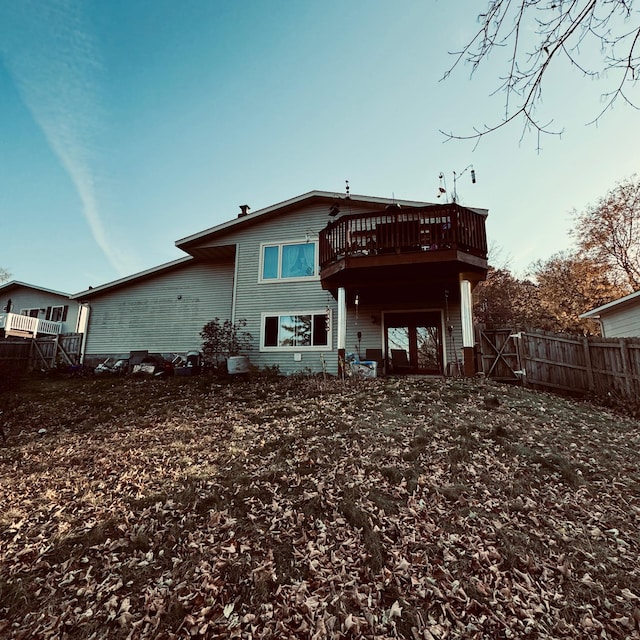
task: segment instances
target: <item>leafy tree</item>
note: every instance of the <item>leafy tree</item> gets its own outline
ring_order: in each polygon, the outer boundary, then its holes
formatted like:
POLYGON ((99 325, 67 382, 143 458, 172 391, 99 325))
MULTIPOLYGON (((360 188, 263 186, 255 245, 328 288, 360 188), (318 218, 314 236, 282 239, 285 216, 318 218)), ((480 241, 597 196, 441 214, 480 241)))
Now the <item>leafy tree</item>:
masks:
POLYGON ((486 281, 478 285, 474 292, 474 314, 476 322, 492 325, 507 326, 517 329, 538 329, 587 335, 599 333, 599 324, 593 321, 579 319, 579 315, 589 310, 625 295, 626 290, 613 280, 607 266, 575 253, 564 252, 532 264, 530 279, 518 279, 506 268, 490 269, 486 281))
POLYGON ((622 181, 596 204, 580 214, 576 214, 574 235, 582 255, 611 269, 616 280, 621 286, 626 286, 633 290, 640 290, 640 179, 635 175, 622 181))
POLYGON ((474 291, 474 317, 476 322, 501 326, 510 326, 516 328, 539 327, 546 322, 541 313, 541 306, 536 285, 529 280, 516 278, 506 267, 500 268, 491 267, 487 275, 487 279, 476 287, 474 291))
POLYGON ((495 49, 504 49, 507 53, 506 68, 496 92, 505 92, 505 117, 495 125, 487 125, 471 134, 460 136, 448 134, 453 139, 475 139, 517 120, 523 120, 524 130, 533 129, 540 133, 562 133, 537 119, 536 108, 541 102, 544 79, 551 69, 561 68, 563 62, 583 73, 587 77, 604 78, 607 82, 604 105, 594 121, 598 120, 615 102, 622 101, 635 106, 629 92, 637 80, 640 72, 640 13, 633 10, 633 0, 489 0, 486 11, 478 16, 479 27, 472 39, 459 51, 453 53, 457 58, 444 77, 448 77, 459 64, 466 62, 471 64, 473 74, 495 49))
POLYGON ((540 328, 560 332, 588 335, 598 334, 600 330, 599 324, 591 320, 580 320, 579 315, 591 309, 619 298, 626 293, 625 289, 611 279, 609 268, 601 263, 574 253, 561 252, 552 256, 547 260, 535 262, 531 269, 537 285, 537 294, 540 302, 542 315, 545 320, 540 328))
POLYGON ((11 275, 6 269, 2 268, 0 268, 0 284, 4 282, 8 281, 11 276, 11 275))

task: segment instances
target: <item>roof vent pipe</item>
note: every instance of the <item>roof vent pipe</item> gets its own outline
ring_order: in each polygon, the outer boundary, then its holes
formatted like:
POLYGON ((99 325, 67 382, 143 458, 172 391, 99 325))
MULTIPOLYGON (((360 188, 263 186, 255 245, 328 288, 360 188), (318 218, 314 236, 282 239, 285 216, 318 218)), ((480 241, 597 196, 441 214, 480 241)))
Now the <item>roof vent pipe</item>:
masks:
POLYGON ((238 218, 243 217, 248 215, 248 211, 250 208, 250 206, 245 204, 244 205, 240 205, 240 209, 241 211, 239 215, 238 213, 238 218))

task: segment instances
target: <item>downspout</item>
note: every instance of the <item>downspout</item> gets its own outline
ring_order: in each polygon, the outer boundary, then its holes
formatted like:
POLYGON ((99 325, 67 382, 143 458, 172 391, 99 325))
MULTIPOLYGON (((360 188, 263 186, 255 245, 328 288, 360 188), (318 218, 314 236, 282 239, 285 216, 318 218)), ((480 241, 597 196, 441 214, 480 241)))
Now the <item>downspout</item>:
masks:
MULTIPOLYGON (((235 248, 234 270, 233 277, 232 295, 231 308, 231 322, 235 325, 236 311, 237 287, 238 272, 239 262, 239 243, 236 243, 235 248)), ((260 335, 261 326, 259 328, 258 335, 260 335)))

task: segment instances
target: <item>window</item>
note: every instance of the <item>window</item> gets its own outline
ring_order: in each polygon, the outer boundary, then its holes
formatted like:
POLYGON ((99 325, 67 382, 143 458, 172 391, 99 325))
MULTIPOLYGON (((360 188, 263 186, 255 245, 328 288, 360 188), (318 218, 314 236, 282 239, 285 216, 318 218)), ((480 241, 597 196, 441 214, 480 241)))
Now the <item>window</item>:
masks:
POLYGON ((316 243, 312 242, 301 242, 297 243, 284 243, 272 245, 262 245, 262 257, 261 280, 265 281, 314 278, 317 274, 316 243))
POLYGON ((261 349, 266 350, 276 349, 295 350, 303 349, 316 350, 326 350, 331 348, 331 319, 330 315, 325 311, 316 313, 290 314, 263 314, 261 349))
POLYGON ((65 304, 65 306, 56 306, 47 308, 47 319, 53 322, 63 322, 66 318, 66 312, 68 308, 65 304))
POLYGON ((36 309, 23 309, 20 311, 20 315, 29 316, 29 317, 38 318, 40 310, 39 308, 34 308, 36 309))

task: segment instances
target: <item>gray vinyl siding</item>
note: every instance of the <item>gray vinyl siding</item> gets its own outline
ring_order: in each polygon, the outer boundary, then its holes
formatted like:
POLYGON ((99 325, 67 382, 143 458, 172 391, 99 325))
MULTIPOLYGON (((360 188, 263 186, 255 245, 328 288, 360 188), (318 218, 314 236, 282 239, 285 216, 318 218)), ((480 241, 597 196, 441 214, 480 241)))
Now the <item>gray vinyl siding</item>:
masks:
POLYGON ((257 224, 244 230, 237 236, 231 236, 230 241, 238 243, 235 319, 247 319, 247 329, 254 338, 254 348, 249 355, 252 364, 260 368, 277 365, 282 373, 307 372, 321 372, 323 367, 323 358, 328 372, 335 373, 337 369, 336 336, 337 304, 330 292, 323 290, 319 279, 299 282, 260 282, 260 252, 263 244, 297 241, 304 241, 308 235, 310 242, 317 242, 318 232, 326 226, 328 219, 326 206, 317 206, 294 212, 257 224), (299 350, 301 361, 294 360, 294 351, 259 351, 262 335, 262 313, 266 312, 275 314, 284 313, 322 312, 329 306, 333 319, 331 337, 331 350, 299 350))
POLYGON ((78 303, 64 296, 60 296, 53 293, 44 292, 33 289, 23 287, 19 289, 14 289, 4 295, 7 295, 0 300, 0 313, 10 297, 12 301, 12 313, 20 314, 23 309, 43 309, 38 316, 41 319, 45 319, 46 309, 49 307, 67 306, 68 308, 66 320, 62 323, 62 333, 72 333, 76 331, 76 326, 78 317, 79 307, 78 303))
POLYGON ((618 310, 614 310, 602 316, 603 333, 605 337, 615 338, 616 337, 636 337, 640 336, 640 302, 636 302, 632 305, 618 310))
MULTIPOLYGON (((444 325, 443 338, 446 358, 445 362, 445 366, 450 368, 455 366, 457 362, 461 368, 464 362, 463 349, 463 343, 461 313, 461 307, 459 302, 451 301, 449 304, 449 320, 447 323, 446 313, 443 308, 443 315, 444 325), (452 326, 452 331, 449 333, 448 326, 452 326)), ((455 371, 445 369, 445 373, 452 375, 455 371)))
POLYGON ((201 344, 200 331, 205 324, 217 316, 222 320, 231 318, 234 263, 212 264, 197 263, 184 266, 143 279, 94 297, 90 299, 89 327, 85 349, 85 359, 97 355, 123 355, 133 350, 147 350, 151 352, 170 352, 183 353, 193 349, 200 350, 201 344))

